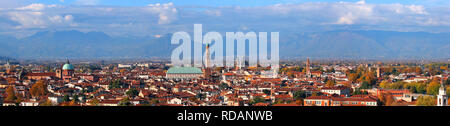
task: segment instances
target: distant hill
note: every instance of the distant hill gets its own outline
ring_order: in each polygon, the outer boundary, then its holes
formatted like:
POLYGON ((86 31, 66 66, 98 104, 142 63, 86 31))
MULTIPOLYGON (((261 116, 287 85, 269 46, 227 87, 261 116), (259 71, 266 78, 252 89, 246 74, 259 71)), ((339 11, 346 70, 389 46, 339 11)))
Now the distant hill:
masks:
MULTIPOLYGON (((407 57, 412 58, 450 58, 450 33, 445 33, 405 32, 379 31, 330 31, 328 32, 304 33, 292 33, 280 32, 280 55, 283 57, 319 57, 326 58, 337 57, 360 58, 403 58, 407 57)), ((18 39, 8 36, 0 36, 0 56, 5 56, 17 58, 63 58, 67 57, 74 58, 115 58, 160 57, 170 57, 172 50, 177 46, 170 44, 171 34, 166 34, 159 38, 151 37, 111 37, 104 33, 100 32, 90 32, 86 33, 74 31, 47 31, 39 32, 26 38, 18 39)))
POLYGON ((280 55, 283 56, 318 57, 324 57, 322 58, 333 57, 364 58, 442 58, 450 58, 450 33, 442 33, 436 34, 421 32, 402 32, 380 31, 329 31, 331 32, 309 33, 303 33, 287 35, 286 37, 280 36, 280 55))

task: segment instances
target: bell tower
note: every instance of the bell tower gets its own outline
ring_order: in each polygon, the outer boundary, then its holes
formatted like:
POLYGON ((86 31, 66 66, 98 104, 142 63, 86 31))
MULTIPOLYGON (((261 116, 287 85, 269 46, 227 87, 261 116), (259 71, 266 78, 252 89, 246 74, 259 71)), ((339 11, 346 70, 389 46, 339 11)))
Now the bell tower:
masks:
POLYGON ((446 94, 446 90, 445 86, 443 82, 444 79, 441 79, 441 87, 439 89, 439 93, 437 97, 437 106, 447 106, 448 100, 448 96, 446 94))

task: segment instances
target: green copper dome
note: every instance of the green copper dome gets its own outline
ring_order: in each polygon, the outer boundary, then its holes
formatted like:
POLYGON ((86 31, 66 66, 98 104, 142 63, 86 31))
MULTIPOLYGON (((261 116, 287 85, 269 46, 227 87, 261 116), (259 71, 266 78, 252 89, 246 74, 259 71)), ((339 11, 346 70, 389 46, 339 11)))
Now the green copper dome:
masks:
POLYGON ((66 64, 63 66, 63 70, 74 70, 74 66, 70 64, 66 64))
POLYGON ((201 69, 194 67, 174 67, 170 68, 167 72, 167 74, 201 74, 203 73, 201 69))
POLYGON ((70 62, 67 58, 66 64, 64 64, 62 69, 65 70, 74 70, 74 66, 70 64, 70 62))

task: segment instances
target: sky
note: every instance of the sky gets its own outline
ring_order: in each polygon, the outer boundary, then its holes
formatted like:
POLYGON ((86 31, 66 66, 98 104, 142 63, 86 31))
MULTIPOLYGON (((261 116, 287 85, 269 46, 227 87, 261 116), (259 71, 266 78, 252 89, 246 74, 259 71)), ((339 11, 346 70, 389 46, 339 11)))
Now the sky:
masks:
MULTIPOLYGON (((251 6, 264 6, 276 4, 296 4, 308 2, 341 2, 339 1, 346 2, 357 2, 360 0, 338 0, 340 1, 332 0, 34 0, 30 0, 28 3, 32 2, 48 4, 74 5, 97 5, 120 6, 144 6, 149 4, 160 3, 164 3, 171 2, 177 5, 186 6, 212 6, 216 7, 221 6, 244 6, 242 7, 251 6)), ((450 3, 445 0, 366 0, 367 3, 371 3, 378 4, 382 3, 387 4, 395 3, 406 4, 433 5, 440 5, 444 6, 443 3, 448 4, 450 3)))
POLYGON ((336 1, 332 0, 221 0, 103 0, 0 0, 0 35, 11 35, 19 38, 28 36, 40 31, 77 30, 85 32, 94 31, 104 32, 112 36, 157 36, 178 31, 192 31, 193 24, 198 23, 203 24, 205 30, 228 31, 259 31, 308 32, 342 30, 381 30, 409 32, 413 31, 436 32, 450 32, 450 2, 446 0, 343 0, 336 1))

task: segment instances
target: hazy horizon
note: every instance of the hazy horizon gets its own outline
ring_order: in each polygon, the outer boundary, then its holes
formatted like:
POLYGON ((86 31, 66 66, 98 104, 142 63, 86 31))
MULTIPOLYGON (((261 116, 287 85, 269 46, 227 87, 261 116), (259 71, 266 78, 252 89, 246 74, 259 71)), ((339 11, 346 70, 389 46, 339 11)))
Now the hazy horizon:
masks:
POLYGON ((280 32, 280 57, 352 58, 357 59, 371 58, 386 59, 445 59, 450 57, 450 2, 443 0, 424 1, 420 0, 405 0, 399 1, 377 0, 324 0, 314 1, 310 0, 242 1, 201 0, 197 1, 171 0, 167 1, 163 0, 150 1, 142 0, 52 0, 8 0, 0 2, 0 56, 22 59, 55 59, 68 57, 73 58, 111 58, 115 59, 126 58, 167 57, 170 52, 176 45, 170 45, 170 34, 178 31, 193 32, 193 24, 203 24, 203 34, 210 31, 225 32, 280 32))

